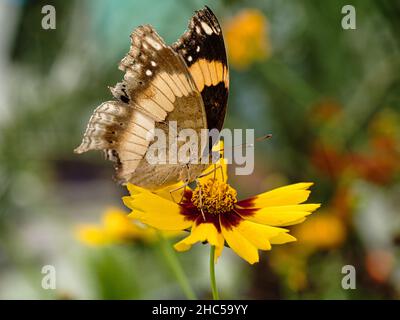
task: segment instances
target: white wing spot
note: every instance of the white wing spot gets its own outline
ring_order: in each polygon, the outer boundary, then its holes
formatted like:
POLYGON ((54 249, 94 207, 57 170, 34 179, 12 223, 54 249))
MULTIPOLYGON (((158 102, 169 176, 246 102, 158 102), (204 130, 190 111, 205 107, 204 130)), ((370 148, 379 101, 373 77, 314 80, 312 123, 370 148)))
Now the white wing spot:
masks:
POLYGON ((196 48, 196 52, 200 52, 200 46, 197 46, 196 48))
POLYGON ((193 60, 192 56, 188 56, 187 60, 190 62, 193 60))
POLYGON ((198 26, 195 27, 197 33, 200 34, 201 34, 201 28, 198 26))
POLYGON ((203 29, 206 33, 206 34, 211 35, 213 32, 214 31, 210 28, 211 27, 204 22, 201 22, 201 25, 203 29))
POLYGON ((152 75, 152 71, 148 69, 147 71, 146 69, 146 74, 147 76, 151 76, 152 75))
POLYGON ((151 66, 155 67, 157 65, 155 61, 151 61, 150 64, 151 62, 151 66))
POLYGON ((150 37, 146 37, 146 40, 154 49, 159 50, 162 48, 162 45, 152 38, 150 37))

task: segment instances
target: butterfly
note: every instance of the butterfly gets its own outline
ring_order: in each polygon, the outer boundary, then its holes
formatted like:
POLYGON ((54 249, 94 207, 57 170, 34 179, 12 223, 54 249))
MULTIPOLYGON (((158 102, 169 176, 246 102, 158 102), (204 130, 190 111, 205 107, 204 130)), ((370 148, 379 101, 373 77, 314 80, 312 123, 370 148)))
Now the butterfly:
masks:
POLYGON ((161 129, 171 134, 168 123, 176 120, 178 130, 191 129, 200 135, 202 129, 222 129, 226 112, 229 87, 229 73, 223 36, 220 24, 211 9, 205 8, 196 12, 189 22, 188 29, 172 46, 168 46, 151 25, 140 26, 132 32, 130 49, 119 65, 119 69, 125 72, 123 80, 110 89, 114 99, 103 103, 96 108, 88 123, 81 145, 73 151, 82 153, 92 150, 103 150, 106 158, 115 162, 116 180, 121 183, 129 182, 148 189, 157 189, 182 181, 190 182, 195 180, 208 165, 199 163, 180 163, 151 164, 146 157, 149 149, 154 142, 150 137, 153 129, 161 129))

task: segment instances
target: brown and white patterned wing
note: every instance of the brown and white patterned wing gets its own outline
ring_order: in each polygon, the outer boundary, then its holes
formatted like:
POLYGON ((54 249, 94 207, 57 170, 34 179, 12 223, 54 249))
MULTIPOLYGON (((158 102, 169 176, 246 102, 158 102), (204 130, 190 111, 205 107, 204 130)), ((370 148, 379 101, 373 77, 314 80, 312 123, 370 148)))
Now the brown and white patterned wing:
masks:
MULTIPOLYGON (((97 108, 90 120, 81 144, 74 152, 81 153, 91 150, 104 150, 108 159, 112 160, 116 163, 117 179, 121 182, 137 182, 144 187, 154 183, 138 177, 139 173, 143 176, 153 169, 146 164, 145 154, 152 143, 152 129, 162 126, 170 119, 178 119, 178 128, 189 127, 198 130, 207 127, 203 102, 182 58, 172 48, 168 47, 151 26, 146 25, 136 28, 131 36, 131 47, 129 52, 121 61, 119 68, 125 72, 124 79, 110 90, 117 100, 104 103, 97 108), (183 115, 191 120, 184 122, 183 115)), ((168 179, 161 177, 157 179, 160 186, 168 179)), ((169 167, 165 165, 164 175, 168 174, 169 167)))
POLYGON ((200 93, 201 93, 204 105, 206 111, 208 127, 210 130, 214 128, 221 130, 223 125, 226 112, 229 88, 229 73, 226 53, 222 31, 219 22, 211 9, 206 6, 204 9, 197 11, 190 21, 186 32, 173 45, 174 50, 180 54, 184 59, 200 93))

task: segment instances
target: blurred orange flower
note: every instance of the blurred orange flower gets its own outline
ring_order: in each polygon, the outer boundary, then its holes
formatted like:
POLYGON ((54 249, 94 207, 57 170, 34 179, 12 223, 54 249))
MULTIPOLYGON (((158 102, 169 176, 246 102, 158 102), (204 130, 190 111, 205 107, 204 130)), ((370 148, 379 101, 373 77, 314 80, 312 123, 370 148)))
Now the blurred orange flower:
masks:
POLYGON ((387 281, 393 270, 394 265, 395 261, 395 258, 391 252, 387 250, 372 250, 367 253, 365 262, 367 271, 369 275, 375 282, 379 283, 383 283, 387 281))
POLYGON ((362 153, 352 154, 351 159, 352 167, 357 174, 366 180, 378 184, 389 184, 397 176, 400 171, 400 116, 393 111, 384 109, 375 116, 368 127, 369 137, 367 143, 367 150, 362 153))
POLYGON ((356 204, 355 198, 353 194, 347 185, 340 185, 336 189, 329 206, 329 212, 334 215, 338 217, 346 225, 348 225, 351 217, 350 217, 353 211, 356 204))
POLYGON ((311 119, 318 125, 323 124, 322 134, 320 131, 317 141, 313 144, 310 158, 314 166, 321 172, 333 179, 337 180, 344 177, 359 178, 377 184, 385 185, 390 183, 397 177, 400 172, 400 116, 393 111, 384 109, 374 116, 368 127, 368 133, 366 141, 361 145, 362 149, 354 150, 353 148, 349 150, 344 150, 340 143, 336 145, 333 137, 334 131, 331 130, 323 131, 332 127, 336 131, 340 121, 343 121, 339 106, 334 103, 329 103, 325 102, 314 107, 311 119))
POLYGON ((305 244, 310 247, 317 249, 331 249, 335 248, 339 246, 345 241, 346 237, 346 228, 344 224, 340 218, 335 215, 330 214, 326 213, 322 213, 309 219, 308 223, 300 225, 293 231, 296 236, 300 239, 301 243, 305 244))
POLYGON ((333 99, 329 98, 324 98, 324 99, 315 104, 311 109, 310 115, 311 121, 318 125, 327 121, 333 121, 342 117, 342 106, 337 102, 333 99))
POLYGON ((384 185, 389 184, 394 177, 396 173, 400 168, 399 164, 400 158, 390 153, 381 153, 379 154, 375 153, 369 156, 367 155, 352 155, 352 167, 357 174, 361 177, 368 181, 378 184, 384 185))
POLYGON ((347 167, 348 163, 348 159, 346 155, 340 150, 336 147, 332 145, 325 144, 317 140, 312 149, 311 156, 311 161, 315 167, 323 173, 328 176, 332 179, 338 179, 342 174, 347 167))
POLYGON ((253 9, 244 9, 224 24, 224 31, 230 63, 235 69, 247 69, 254 61, 261 61, 267 59, 271 54, 269 34, 269 27, 267 19, 260 10, 253 9))

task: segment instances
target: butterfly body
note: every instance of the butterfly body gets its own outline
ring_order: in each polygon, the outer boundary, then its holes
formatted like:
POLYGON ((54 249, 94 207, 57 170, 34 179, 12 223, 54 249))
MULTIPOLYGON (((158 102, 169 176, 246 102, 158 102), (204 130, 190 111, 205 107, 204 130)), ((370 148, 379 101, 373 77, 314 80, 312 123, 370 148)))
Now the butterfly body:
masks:
MULTIPOLYGON (((200 138, 203 129, 221 129, 225 118, 229 79, 225 49, 221 29, 217 20, 208 7, 195 14, 190 22, 188 31, 172 46, 168 46, 150 25, 139 26, 131 35, 131 47, 128 53, 120 62, 119 68, 125 72, 123 80, 110 89, 115 99, 101 104, 94 112, 89 122, 81 144, 74 152, 81 153, 91 150, 103 150, 107 159, 114 161, 116 170, 116 179, 122 183, 129 182, 150 189, 155 189, 175 183, 181 180, 189 182, 195 180, 208 165, 195 163, 191 161, 159 164, 152 162, 149 150, 154 142, 154 130, 161 129, 171 137, 176 136, 182 129, 190 129, 200 138), (169 123, 176 122, 176 133, 171 131, 169 123)), ((177 158, 179 154, 167 145, 163 151, 177 158)), ((198 157, 202 155, 204 147, 199 138, 196 147, 200 150, 198 157)), ((177 146, 176 150, 185 142, 181 141, 177 146)))

